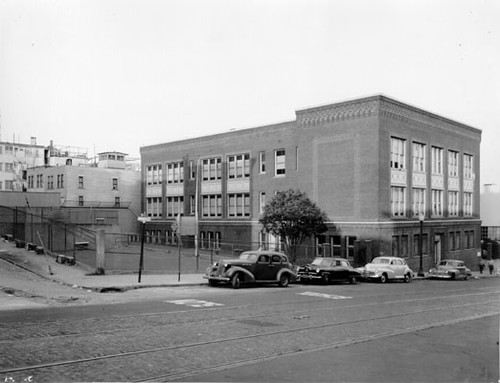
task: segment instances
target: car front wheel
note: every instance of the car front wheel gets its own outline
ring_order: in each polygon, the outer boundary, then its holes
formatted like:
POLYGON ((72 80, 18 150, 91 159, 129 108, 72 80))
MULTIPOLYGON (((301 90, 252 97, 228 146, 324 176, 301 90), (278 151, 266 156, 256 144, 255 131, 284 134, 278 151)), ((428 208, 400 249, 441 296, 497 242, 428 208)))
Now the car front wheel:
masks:
POLYGON ((358 282, 356 277, 355 276, 351 276, 350 278, 349 276, 349 280, 350 284, 357 284, 357 282, 358 282))
POLYGON ((410 274, 406 274, 404 277, 404 281, 405 283, 409 283, 411 282, 411 278, 410 274))
POLYGON ((380 280, 381 283, 386 283, 388 279, 387 277, 387 273, 386 275, 385 273, 381 275, 380 280))
POLYGON ((231 282, 231 284, 233 289, 239 289, 241 285, 241 282, 239 273, 237 273, 232 277, 231 282))
POLYGON ((278 283, 280 287, 287 287, 289 284, 290 277, 286 274, 282 274, 279 279, 279 281, 278 283))

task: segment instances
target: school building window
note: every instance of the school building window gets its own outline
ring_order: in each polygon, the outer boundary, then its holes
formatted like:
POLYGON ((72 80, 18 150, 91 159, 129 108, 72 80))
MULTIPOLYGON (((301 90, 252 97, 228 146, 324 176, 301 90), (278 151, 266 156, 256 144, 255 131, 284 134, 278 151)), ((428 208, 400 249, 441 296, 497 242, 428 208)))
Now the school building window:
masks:
POLYGON ((424 173, 426 169, 426 160, 425 151, 426 145, 419 143, 414 142, 413 145, 413 171, 420 172, 424 173))
POLYGON ((412 213, 413 217, 419 217, 420 213, 425 215, 425 208, 426 210, 425 201, 425 189, 419 188, 414 188, 413 191, 412 209, 412 213))
POLYGON ((232 155, 227 157, 227 161, 228 179, 246 178, 250 178, 250 158, 249 154, 240 154, 238 155, 232 155))
POLYGON ((118 190, 118 179, 116 178, 112 178, 112 190, 118 190))
POLYGON ((449 150, 448 155, 448 175, 451 177, 458 177, 458 168, 459 170, 458 163, 458 152, 449 150))
POLYGON ((458 216, 459 208, 459 201, 458 203, 459 193, 456 191, 451 191, 449 192, 448 193, 448 213, 450 217, 454 217, 458 216))
POLYGON ((404 139, 400 139, 395 137, 391 137, 391 164, 390 162, 391 169, 406 169, 405 161, 406 163, 406 142, 404 139))
POLYGON ((82 207, 83 205, 84 207, 84 198, 83 196, 79 196, 78 199, 78 206, 82 207))
POLYGON ((211 158, 202 160, 202 175, 203 181, 207 181, 218 180, 222 179, 222 167, 221 158, 211 158))
POLYGON ((184 214, 184 197, 182 196, 170 196, 172 197, 167 197, 167 207, 166 205, 167 210, 166 213, 167 217, 176 217, 180 214, 182 217, 184 214))
POLYGON ((78 187, 79 189, 83 189, 84 187, 84 178, 83 176, 79 176, 78 179, 78 187))
POLYGON ((202 217, 222 217, 222 199, 221 195, 202 195, 202 217))
POLYGON ((152 217, 161 217, 163 208, 162 199, 161 197, 148 197, 146 200, 146 208, 147 216, 152 217))
POLYGON ((463 177, 466 179, 472 179, 474 178, 473 165, 473 157, 472 155, 464 154, 463 159, 463 177))
POLYGON ((161 184, 162 182, 162 166, 161 164, 157 164, 155 165, 151 165, 147 166, 146 176, 147 178, 147 184, 150 185, 161 184))
POLYGON ((285 149, 280 149, 275 151, 275 176, 285 176, 285 168, 286 160, 285 149))
POLYGON ((432 191, 432 215, 436 217, 441 217, 443 214, 443 191, 434 189, 432 191))
POLYGON ((240 194, 228 194, 228 204, 227 208, 229 217, 250 217, 250 195, 246 193, 240 194))
POLYGON ((265 152, 263 151, 259 153, 259 170, 260 174, 265 174, 266 170, 266 161, 265 152))
POLYGON ((432 174, 438 175, 442 175, 443 173, 443 149, 438 147, 432 147, 432 174))
POLYGON ((183 162, 179 162, 175 163, 171 163, 167 164, 167 182, 168 184, 172 184, 183 183, 184 179, 184 171, 183 162))
POLYGON ((120 197, 115 197, 115 208, 119 208, 120 206, 120 197))
POLYGON ((463 205, 463 212, 464 216, 472 216, 473 210, 473 194, 468 192, 464 192, 466 193, 463 193, 463 200, 464 198, 463 205))
POLYGON ((391 204, 392 216, 397 217, 404 217, 405 215, 406 204, 405 197, 405 187, 391 187, 391 204))

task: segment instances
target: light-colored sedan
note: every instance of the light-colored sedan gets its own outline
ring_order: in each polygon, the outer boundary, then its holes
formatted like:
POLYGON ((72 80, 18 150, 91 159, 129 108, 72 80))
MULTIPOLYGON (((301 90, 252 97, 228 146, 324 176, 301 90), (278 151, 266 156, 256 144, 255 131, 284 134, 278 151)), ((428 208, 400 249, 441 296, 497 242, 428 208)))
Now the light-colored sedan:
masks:
POLYGON ((397 257, 381 256, 383 257, 377 257, 363 267, 357 269, 366 280, 377 280, 383 283, 385 283, 390 280, 402 280, 408 284, 414 276, 414 272, 409 267, 404 259, 397 257))
POLYGON ((472 273, 470 269, 466 267, 465 262, 458 260, 442 260, 436 267, 429 270, 429 277, 433 278, 456 279, 462 278, 466 280, 470 278, 472 273))

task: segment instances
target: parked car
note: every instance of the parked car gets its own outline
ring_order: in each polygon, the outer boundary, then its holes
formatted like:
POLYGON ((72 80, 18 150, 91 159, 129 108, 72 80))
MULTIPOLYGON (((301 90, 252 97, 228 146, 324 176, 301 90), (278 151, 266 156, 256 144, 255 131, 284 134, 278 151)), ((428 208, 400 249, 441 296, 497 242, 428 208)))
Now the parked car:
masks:
POLYGON ((409 267, 404 259, 397 257, 381 256, 383 257, 377 257, 363 267, 357 269, 366 280, 377 280, 385 284, 388 280, 402 280, 408 284, 414 276, 414 272, 409 267))
POLYGON ((295 275, 292 265, 285 254, 279 252, 267 251, 248 251, 242 253, 237 259, 222 259, 218 261, 212 266, 208 267, 203 277, 208 280, 209 286, 214 286, 220 283, 230 284, 233 288, 237 289, 243 284, 247 284, 256 283, 261 284, 276 283, 281 287, 286 287, 291 280, 295 279, 295 275))
POLYGON ((347 281, 353 284, 357 283, 361 278, 361 274, 350 265, 349 261, 343 258, 323 257, 317 257, 309 264, 298 268, 297 275, 298 280, 303 283, 307 282, 316 281, 326 284, 335 281, 347 281))
POLYGON ((462 278, 466 280, 470 278, 472 274, 470 269, 466 267, 465 262, 458 260, 446 259, 448 260, 441 260, 437 266, 429 270, 429 277, 434 278, 455 279, 462 278))

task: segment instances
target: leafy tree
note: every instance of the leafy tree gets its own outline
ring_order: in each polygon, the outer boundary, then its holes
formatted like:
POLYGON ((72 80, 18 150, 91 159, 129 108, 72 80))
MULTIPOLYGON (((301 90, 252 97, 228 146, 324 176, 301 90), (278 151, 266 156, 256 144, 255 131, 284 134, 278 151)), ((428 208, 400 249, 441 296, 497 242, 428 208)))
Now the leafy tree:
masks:
POLYGON ((326 214, 312 201, 308 198, 306 194, 298 190, 290 189, 289 190, 278 192, 270 202, 266 204, 262 218, 259 221, 263 226, 265 232, 270 233, 276 236, 280 236, 285 245, 285 250, 290 257, 292 261, 296 261, 298 247, 309 237, 313 234, 319 234, 325 232, 327 228, 324 222, 327 220, 326 214))

